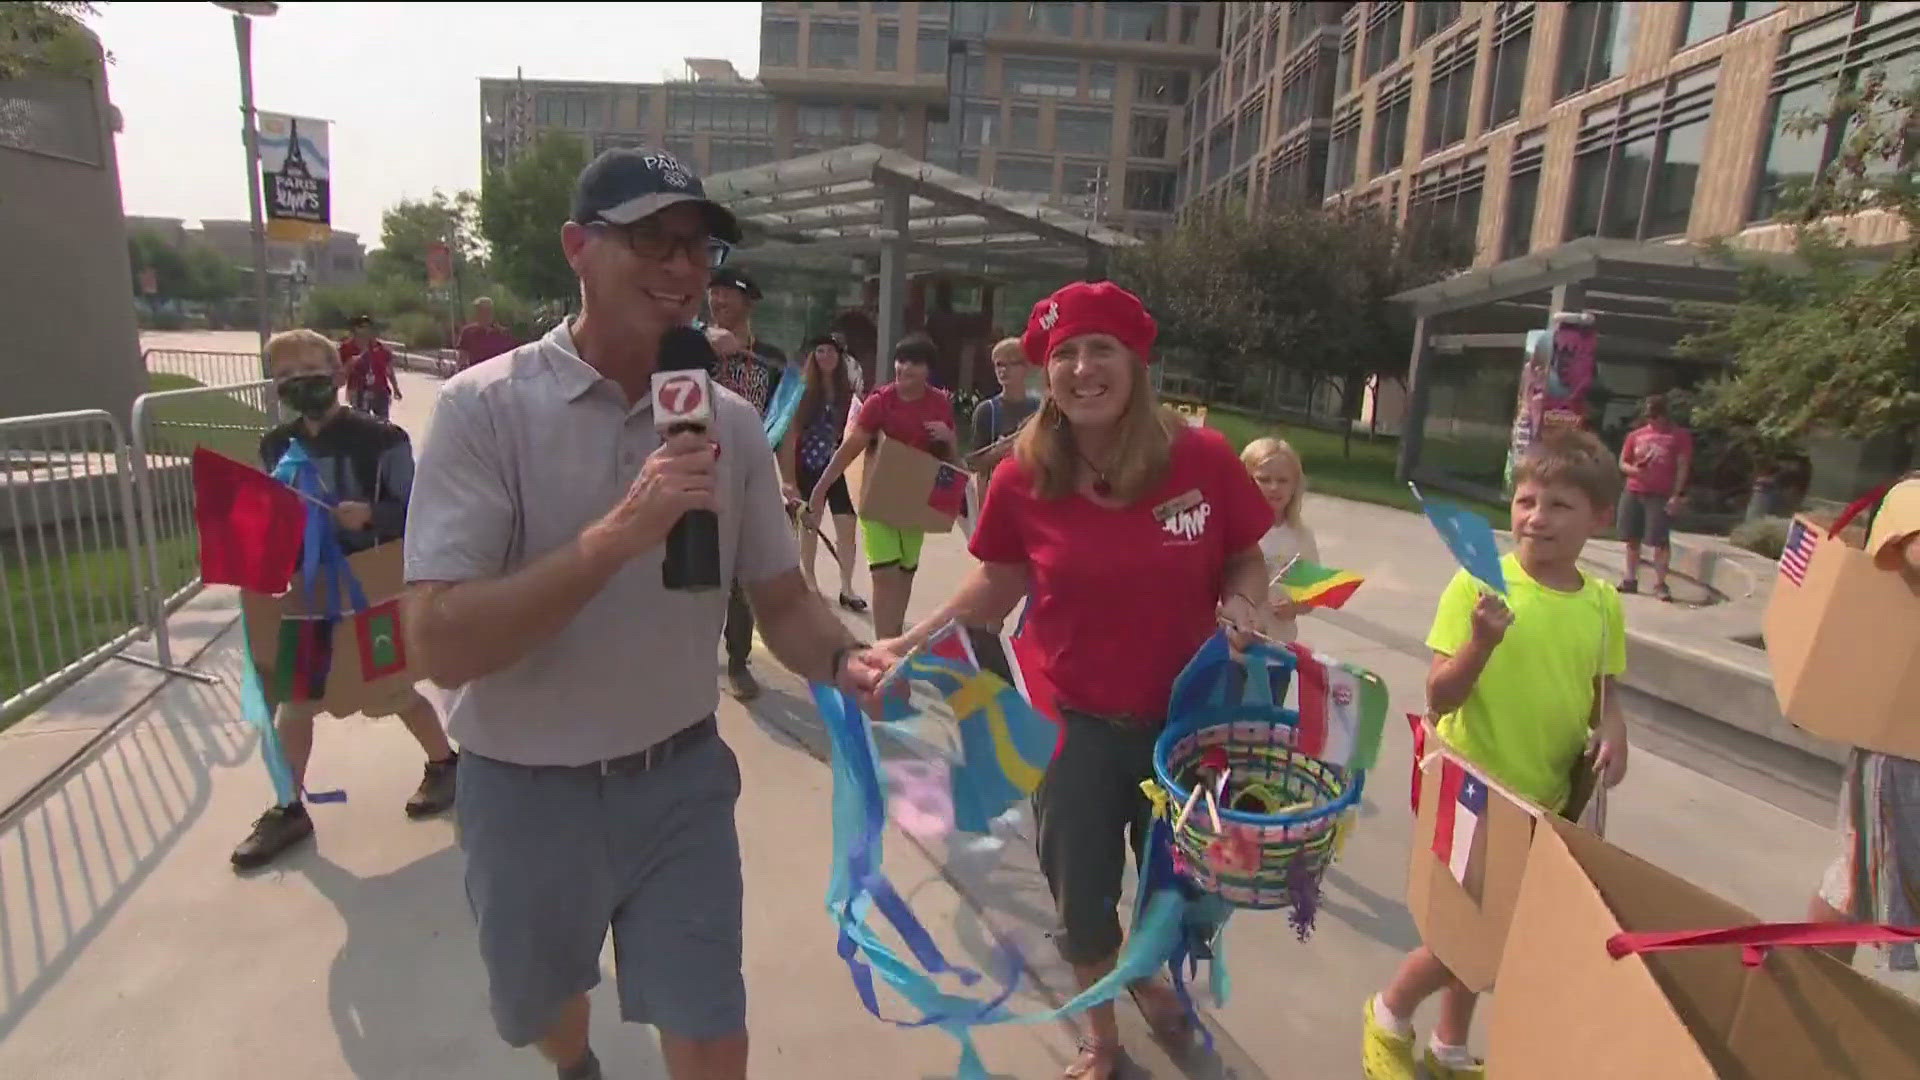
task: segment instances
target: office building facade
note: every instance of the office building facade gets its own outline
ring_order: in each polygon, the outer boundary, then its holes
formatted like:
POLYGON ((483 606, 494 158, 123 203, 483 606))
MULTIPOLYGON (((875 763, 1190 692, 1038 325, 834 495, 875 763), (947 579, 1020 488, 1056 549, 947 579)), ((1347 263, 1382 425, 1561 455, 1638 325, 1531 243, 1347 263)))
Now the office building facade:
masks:
MULTIPOLYGON (((1703 241, 1726 236, 1747 247, 1783 249, 1791 238, 1770 222, 1785 191, 1836 159, 1844 131, 1794 131, 1794 117, 1825 106, 1840 79, 1856 82, 1877 66, 1899 85, 1920 72, 1920 3, 1803 2, 1631 3, 1229 3, 1220 63, 1196 95, 1182 175, 1187 204, 1237 197, 1258 205, 1333 202, 1379 207, 1404 223, 1441 223, 1472 239, 1474 265, 1490 265, 1585 237, 1703 241)), ((1877 214, 1851 224, 1855 237, 1868 243, 1896 239, 1897 223, 1877 214)))
POLYGON ((487 162, 497 165, 542 129, 574 131, 597 150, 616 145, 664 145, 711 174, 866 141, 893 148, 995 186, 1084 214, 1112 226, 1147 234, 1172 222, 1188 97, 1216 61, 1222 5, 1197 3, 763 3, 758 80, 747 81, 723 61, 690 61, 686 79, 659 84, 595 83, 509 79, 481 79, 483 141, 487 162))

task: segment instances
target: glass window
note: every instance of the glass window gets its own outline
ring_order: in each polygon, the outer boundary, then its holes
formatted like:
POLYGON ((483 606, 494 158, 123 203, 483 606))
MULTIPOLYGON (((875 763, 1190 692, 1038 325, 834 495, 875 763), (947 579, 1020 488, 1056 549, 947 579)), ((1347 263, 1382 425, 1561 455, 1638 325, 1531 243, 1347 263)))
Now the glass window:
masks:
MULTIPOLYGON (((1769 108, 1768 139, 1757 181, 1750 220, 1766 220, 1785 210, 1794 191, 1819 179, 1843 154, 1854 122, 1850 117, 1845 128, 1830 120, 1806 130, 1790 130, 1832 112, 1835 85, 1853 88, 1876 72, 1883 73, 1889 90, 1903 94, 1920 70, 1920 56, 1904 38, 1912 25, 1902 5, 1874 4, 1863 21, 1848 13, 1809 24, 1788 37, 1786 52, 1776 66, 1776 82, 1769 108)), ((1868 174, 1875 177, 1894 167, 1890 163, 1869 162, 1868 174)))
POLYGON ((1256 103, 1251 109, 1242 114, 1236 141, 1236 147, 1233 161, 1236 167, 1248 161, 1261 144, 1265 118, 1264 103, 1256 103))
POLYGON ((808 135, 839 135, 843 126, 840 107, 813 104, 802 104, 798 107, 797 120, 800 133, 808 135))
POLYGON ((1375 4, 1370 10, 1365 35, 1365 51, 1363 77, 1371 77, 1400 56, 1404 5, 1397 3, 1375 4))
POLYGON ((1069 36, 1073 35, 1074 4, 1065 2, 1036 2, 1028 5, 1033 12, 1036 26, 1045 33, 1061 36, 1069 36))
POLYGON ((1456 0, 1423 0, 1415 5, 1415 24, 1413 45, 1417 47, 1440 30, 1454 22, 1460 15, 1461 3, 1456 0))
POLYGON ((854 106, 853 115, 853 136, 862 141, 871 141, 877 139, 879 135, 880 110, 877 106, 867 105, 854 106))
MULTIPOLYGON (((981 146, 994 144, 999 117, 997 107, 978 103, 968 103, 962 122, 963 143, 970 146, 981 146)), ((1036 145, 1037 136, 1032 144, 1019 142, 1020 127, 1019 120, 1020 110, 1016 109, 1013 128, 1014 138, 1012 145, 1036 145)), ((1034 124, 1037 130, 1037 118, 1034 124)))
POLYGON ((1201 4, 1186 3, 1180 5, 1180 44, 1201 44, 1200 35, 1201 4))
POLYGON ((1039 147, 1039 110, 1037 106, 1015 106, 1010 107, 1009 116, 1009 146, 1033 149, 1039 147))
POLYGON ((1141 68, 1136 71, 1135 104, 1151 104, 1177 106, 1186 104, 1188 100, 1190 79, 1187 71, 1156 68, 1141 68))
POLYGON ((1640 231, 1644 201, 1651 176, 1657 139, 1655 135, 1648 135, 1623 144, 1619 147, 1609 175, 1600 235, 1613 238, 1637 239, 1643 235, 1640 231))
POLYGON ((1087 96, 1090 100, 1111 101, 1114 95, 1117 79, 1117 67, 1110 63, 1093 63, 1089 69, 1087 96))
POLYGON ((1355 40, 1351 36, 1342 41, 1336 60, 1334 81, 1335 95, 1340 96, 1345 94, 1353 88, 1355 49, 1355 40))
POLYGON ((1335 128, 1329 142, 1325 190, 1328 195, 1338 194, 1352 187, 1356 179, 1359 129, 1359 114, 1350 112, 1347 118, 1335 121, 1335 128))
POLYGON ((989 8, 1003 6, 981 2, 959 2, 954 4, 953 28, 956 32, 966 34, 983 34, 987 28, 989 8))
POLYGON ((1600 230, 1608 167, 1612 149, 1604 147, 1578 156, 1575 160, 1572 193, 1569 202, 1569 239, 1598 235, 1600 230))
POLYGON ((1222 123, 1216 127, 1209 141, 1208 148, 1206 182, 1210 184, 1224 178, 1229 170, 1232 154, 1233 132, 1231 123, 1222 123))
POLYGON ((1035 160, 1002 156, 996 162, 994 185, 1005 190, 1050 193, 1053 189, 1053 164, 1051 160, 1035 160))
POLYGON ((1011 94, 1027 96, 1076 96, 1079 88, 1079 65, 1077 61, 1014 57, 1007 57, 1002 60, 1003 84, 1011 94))
POLYGON ((1055 112, 1055 147, 1067 153, 1105 155, 1111 152, 1112 136, 1112 113, 1060 109, 1055 112))
POLYGON ((1134 113, 1130 119, 1129 154, 1134 157, 1163 158, 1167 156, 1168 117, 1161 115, 1134 113))
POLYGON ((945 28, 921 25, 917 33, 917 62, 916 73, 921 75, 943 74, 947 71, 948 35, 945 28))
POLYGON ((1630 6, 1606 1, 1602 2, 1578 2, 1567 5, 1558 74, 1556 80, 1556 100, 1587 89, 1624 72, 1630 44, 1633 11, 1630 6))
POLYGON ((900 44, 899 28, 895 25, 882 25, 877 29, 876 40, 876 68, 881 71, 895 71, 898 67, 900 44))
POLYGON ((1093 211, 1104 203, 1105 171, 1103 166, 1081 162, 1067 162, 1062 165, 1061 201, 1093 211))
POLYGON ((811 25, 809 52, 809 66, 842 69, 857 67, 858 57, 858 26, 853 24, 816 22, 811 25))
POLYGON ((1401 93, 1393 100, 1377 106, 1373 132, 1372 175, 1378 176, 1398 168, 1403 162, 1406 144, 1410 101, 1410 95, 1401 93))
POLYGON ((1510 180, 1506 218, 1504 224, 1499 258, 1504 260, 1526 254, 1530 249, 1536 212, 1541 173, 1537 166, 1522 172, 1515 172, 1510 180))
POLYGON ((1468 112, 1475 74, 1475 64, 1470 60, 1433 76, 1429 88, 1424 149, 1428 154, 1466 139, 1468 124, 1468 112))
POLYGON ((1492 80, 1487 98, 1487 116, 1484 128, 1488 130, 1517 117, 1520 113, 1527 65, 1529 57, 1531 32, 1530 25, 1493 45, 1490 64, 1492 80))
POLYGON ((1129 167, 1127 174, 1125 206, 1130 210, 1161 212, 1171 211, 1174 205, 1176 174, 1171 170, 1144 169, 1137 167, 1129 167))
POLYGON ((1701 119, 1679 126, 1666 133, 1664 150, 1649 199, 1644 235, 1650 238, 1684 235, 1689 223, 1698 176, 1704 157, 1707 120, 1701 119))
POLYGON ((985 59, 983 55, 969 52, 966 57, 962 70, 963 93, 978 94, 986 91, 985 59))
POLYGON ((1682 24, 1681 48, 1685 48, 1725 33, 1742 24, 1769 13, 1779 6, 1777 0, 1766 0, 1762 2, 1733 2, 1708 0, 1708 2, 1692 2, 1685 5, 1687 9, 1682 24))
POLYGON ((1117 2, 1109 0, 1104 6, 1105 16, 1105 37, 1111 40, 1152 41, 1166 41, 1168 32, 1166 3, 1117 2))
POLYGON ((761 62, 763 66, 793 67, 798 65, 799 26, 795 21, 767 21, 762 23, 761 36, 761 62))

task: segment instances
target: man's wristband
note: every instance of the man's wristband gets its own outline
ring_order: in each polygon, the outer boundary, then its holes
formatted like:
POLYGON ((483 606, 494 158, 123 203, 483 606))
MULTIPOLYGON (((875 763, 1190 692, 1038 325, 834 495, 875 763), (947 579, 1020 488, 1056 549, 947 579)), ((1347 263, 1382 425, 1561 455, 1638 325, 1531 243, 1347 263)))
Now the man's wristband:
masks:
POLYGON ((828 682, 836 681, 846 661, 853 654, 871 647, 865 643, 855 642, 840 646, 831 655, 828 682))

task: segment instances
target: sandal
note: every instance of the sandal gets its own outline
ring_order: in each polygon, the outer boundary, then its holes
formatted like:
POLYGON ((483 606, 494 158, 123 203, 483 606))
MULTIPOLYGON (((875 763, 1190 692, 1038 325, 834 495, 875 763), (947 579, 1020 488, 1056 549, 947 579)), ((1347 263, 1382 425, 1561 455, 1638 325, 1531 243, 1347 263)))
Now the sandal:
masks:
POLYGON ((1121 1047, 1116 1043, 1106 1043, 1090 1037, 1081 1039, 1078 1045, 1078 1055, 1062 1074, 1063 1080, 1116 1080, 1120 1075, 1121 1047))
POLYGON ((1164 1044, 1177 1047, 1185 1044, 1191 1039, 1193 1032, 1191 1020, 1171 986, 1156 976, 1129 985, 1128 992, 1139 1009, 1155 1039, 1164 1044))
POLYGON ((868 608, 868 604, 864 599, 846 592, 841 592, 838 597, 838 602, 841 607, 855 614, 865 612, 868 608))
POLYGON ((1629 595, 1636 594, 1638 590, 1637 578, 1623 578, 1616 589, 1621 595, 1629 595))

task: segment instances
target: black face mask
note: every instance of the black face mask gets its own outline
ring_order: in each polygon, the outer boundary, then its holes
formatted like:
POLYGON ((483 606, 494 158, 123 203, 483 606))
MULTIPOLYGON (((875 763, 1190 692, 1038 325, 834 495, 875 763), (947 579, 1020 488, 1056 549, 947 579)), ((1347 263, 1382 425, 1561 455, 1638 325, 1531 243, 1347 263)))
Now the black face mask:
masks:
POLYGON ((290 409, 306 418, 317 420, 324 416, 336 404, 336 391, 332 377, 327 375, 309 375, 293 377, 283 380, 276 386, 277 397, 290 409))

